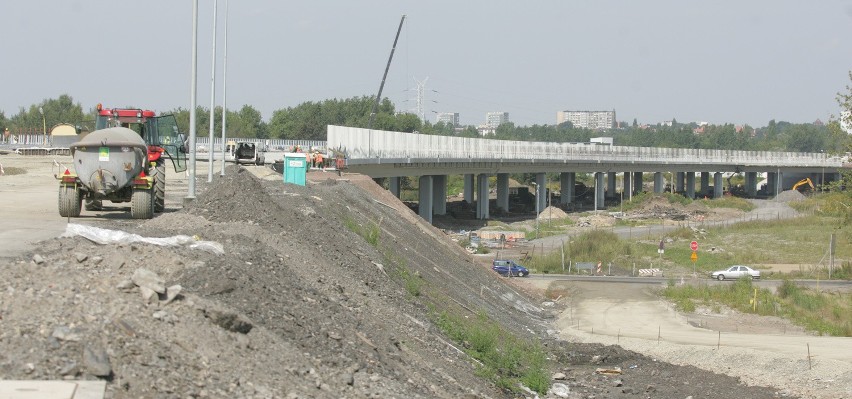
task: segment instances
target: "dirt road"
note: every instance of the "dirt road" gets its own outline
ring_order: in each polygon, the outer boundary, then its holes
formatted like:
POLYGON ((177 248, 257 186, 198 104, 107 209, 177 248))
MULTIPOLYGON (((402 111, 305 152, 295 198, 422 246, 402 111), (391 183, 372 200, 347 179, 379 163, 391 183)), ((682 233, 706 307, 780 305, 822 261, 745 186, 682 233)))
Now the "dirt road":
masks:
POLYGON ((562 338, 572 341, 614 344, 677 364, 691 364, 707 370, 741 377, 748 384, 767 384, 785 388, 809 398, 852 398, 852 338, 814 336, 803 333, 777 319, 733 314, 724 314, 684 315, 676 312, 643 284, 626 284, 561 282, 572 295, 567 307, 556 323, 562 338), (713 329, 696 327, 710 324, 713 329))

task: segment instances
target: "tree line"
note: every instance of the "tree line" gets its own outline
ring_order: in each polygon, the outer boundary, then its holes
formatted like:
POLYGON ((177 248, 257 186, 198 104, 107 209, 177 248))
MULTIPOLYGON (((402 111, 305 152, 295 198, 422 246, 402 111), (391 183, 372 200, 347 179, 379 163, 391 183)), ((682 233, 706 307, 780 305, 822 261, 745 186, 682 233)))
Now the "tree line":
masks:
MULTIPOLYGON (((632 126, 623 121, 618 125, 627 127, 602 131, 574 127, 569 123, 549 125, 515 126, 512 122, 501 124, 489 138, 504 140, 560 142, 589 142, 591 138, 602 136, 613 137, 616 145, 631 146, 706 149, 840 153, 846 151, 847 137, 836 120, 824 125, 810 123, 798 124, 771 120, 764 127, 738 126, 731 124, 702 126, 700 135, 694 132, 700 127, 695 123, 679 123, 674 120, 668 125, 639 126, 634 119, 632 126)), ((257 138, 325 140, 327 125, 335 125, 366 128, 375 97, 362 96, 345 99, 330 99, 318 102, 308 102, 274 111, 266 123, 260 112, 250 105, 243 105, 239 110, 227 110, 227 136, 235 138, 257 138)), ((39 103, 20 109, 18 113, 8 118, 0 111, 0 128, 7 127, 13 132, 39 132, 60 123, 72 123, 84 130, 92 127, 96 114, 95 106, 85 111, 80 103, 75 103, 70 95, 64 94, 55 99, 46 99, 39 103)), ((481 137, 474 126, 454 126, 439 122, 422 121, 414 114, 397 112, 394 104, 387 99, 380 102, 373 129, 462 137, 481 137)), ((185 133, 189 131, 189 109, 179 108, 160 113, 175 114, 180 130, 185 133)), ((211 121, 209 109, 197 107, 196 114, 198 132, 208 132, 211 121)), ((212 118, 215 133, 221 132, 222 107, 214 107, 212 118)), ((842 106, 849 106, 848 101, 839 94, 838 101, 842 106)))

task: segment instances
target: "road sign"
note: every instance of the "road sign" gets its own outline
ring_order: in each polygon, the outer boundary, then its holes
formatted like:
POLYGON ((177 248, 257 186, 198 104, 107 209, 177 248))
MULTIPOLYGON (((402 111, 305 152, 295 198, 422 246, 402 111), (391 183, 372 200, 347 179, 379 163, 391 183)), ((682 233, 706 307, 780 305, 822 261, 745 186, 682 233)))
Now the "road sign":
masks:
POLYGON ((692 251, 697 251, 698 247, 698 245, 697 241, 693 241, 690 243, 690 247, 692 251))
POLYGON ((698 258, 697 253, 693 251, 690 259, 694 262, 696 262, 698 258))

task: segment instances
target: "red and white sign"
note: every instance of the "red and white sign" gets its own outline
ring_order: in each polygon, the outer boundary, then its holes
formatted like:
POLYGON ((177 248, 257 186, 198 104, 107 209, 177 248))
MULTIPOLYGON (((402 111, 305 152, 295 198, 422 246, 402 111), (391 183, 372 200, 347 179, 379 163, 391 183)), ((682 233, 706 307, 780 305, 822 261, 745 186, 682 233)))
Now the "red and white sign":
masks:
POLYGON ((690 243, 690 247, 692 251, 697 251, 698 247, 698 245, 697 241, 693 241, 690 243))

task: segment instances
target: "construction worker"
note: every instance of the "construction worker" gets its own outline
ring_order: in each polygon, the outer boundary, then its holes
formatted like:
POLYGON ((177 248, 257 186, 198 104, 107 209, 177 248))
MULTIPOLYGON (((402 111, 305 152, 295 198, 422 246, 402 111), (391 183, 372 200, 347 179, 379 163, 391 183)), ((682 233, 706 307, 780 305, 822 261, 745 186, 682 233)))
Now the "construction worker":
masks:
POLYGON ((316 151, 315 154, 315 160, 316 166, 319 168, 323 168, 324 170, 324 159, 322 154, 318 151, 316 151))
POLYGON ((308 169, 311 169, 309 168, 313 167, 312 158, 313 153, 312 155, 310 152, 306 152, 308 153, 305 153, 306 159, 306 164, 308 165, 308 169))

